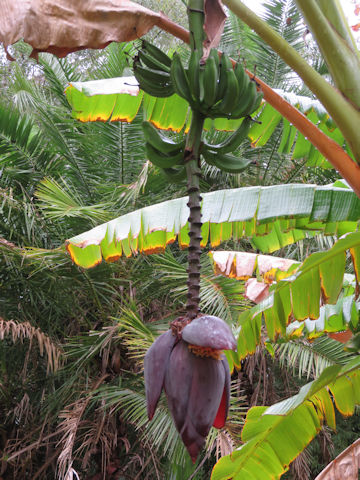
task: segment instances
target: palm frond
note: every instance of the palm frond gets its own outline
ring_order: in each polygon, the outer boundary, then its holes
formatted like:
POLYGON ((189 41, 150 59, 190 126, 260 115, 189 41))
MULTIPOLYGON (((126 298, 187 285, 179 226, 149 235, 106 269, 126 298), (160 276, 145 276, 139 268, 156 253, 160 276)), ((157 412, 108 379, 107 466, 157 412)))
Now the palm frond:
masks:
POLYGON ((279 359, 280 365, 293 369, 294 375, 297 370, 299 377, 313 378, 317 378, 326 367, 337 364, 344 365, 349 361, 352 355, 348 352, 344 351, 343 344, 325 336, 316 339, 311 343, 305 340, 291 341, 277 346, 276 349, 279 359))
POLYGON ((49 93, 54 99, 68 109, 69 107, 68 103, 63 93, 66 86, 69 82, 80 80, 80 73, 79 73, 75 63, 71 63, 68 59, 59 59, 50 54, 44 53, 40 55, 39 60, 46 82, 45 84, 49 93))
POLYGON ((96 79, 113 78, 124 76, 124 70, 131 67, 132 58, 136 53, 137 49, 140 45, 140 41, 134 41, 136 42, 120 43, 112 42, 104 51, 104 55, 101 60, 100 65, 98 65, 98 69, 92 77, 96 79))
POLYGON ((37 340, 40 356, 43 356, 46 352, 47 362, 47 372, 55 372, 60 368, 62 361, 63 353, 60 347, 53 342, 47 335, 38 328, 33 327, 29 322, 16 322, 12 320, 5 320, 0 317, 0 340, 4 340, 5 337, 11 337, 13 344, 18 341, 22 342, 26 339, 30 340, 29 349, 31 349, 33 339, 37 340))
POLYGON ((92 220, 105 221, 111 219, 111 213, 105 209, 111 205, 107 203, 88 206, 84 206, 81 199, 74 188, 71 188, 64 179, 61 179, 62 185, 53 179, 51 178, 44 178, 38 185, 35 194, 40 201, 40 206, 44 213, 44 215, 53 219, 67 217, 87 217, 92 220))
POLYGON ((136 390, 124 389, 114 386, 98 390, 98 398, 105 402, 106 408, 110 408, 113 413, 118 412, 124 420, 131 423, 140 434, 143 442, 149 445, 150 448, 171 460, 172 463, 184 465, 187 458, 187 454, 178 434, 168 411, 161 400, 153 419, 149 424, 147 414, 145 394, 139 392, 139 387, 136 390))
MULTIPOLYGON (((243 298, 244 286, 235 280, 215 275, 209 259, 204 257, 201 264, 201 278, 200 280, 201 296, 200 309, 205 313, 217 316, 232 324, 240 311, 247 308, 248 302, 243 298)), ((155 260, 150 260, 153 269, 159 284, 158 291, 161 294, 165 294, 171 298, 174 303, 174 306, 181 309, 185 304, 186 300, 187 286, 186 287, 187 275, 186 271, 187 265, 186 260, 183 256, 175 257, 171 252, 167 251, 163 255, 159 255, 155 260)))
POLYGON ((21 182, 22 185, 30 187, 30 183, 38 178, 50 168, 54 157, 52 151, 48 149, 42 140, 41 133, 33 120, 26 115, 22 115, 17 111, 0 104, 0 166, 2 169, 2 186, 12 185, 15 182, 21 182))

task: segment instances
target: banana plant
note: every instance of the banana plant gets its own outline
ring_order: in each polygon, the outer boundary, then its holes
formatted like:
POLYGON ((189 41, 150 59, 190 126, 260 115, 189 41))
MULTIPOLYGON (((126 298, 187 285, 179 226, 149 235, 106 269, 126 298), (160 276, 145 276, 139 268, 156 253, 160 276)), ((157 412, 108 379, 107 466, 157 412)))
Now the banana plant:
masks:
MULTIPOLYGON (((190 251, 189 264, 194 264, 189 273, 189 300, 187 306, 187 320, 192 320, 198 312, 199 278, 199 254, 202 230, 200 212, 200 201, 198 176, 199 172, 198 162, 201 144, 201 135, 206 115, 209 111, 204 112, 201 105, 193 105, 189 93, 183 85, 178 84, 177 91, 178 95, 187 99, 192 109, 192 118, 184 150, 184 156, 189 187, 190 227, 188 231, 184 229, 185 223, 172 224, 171 229, 166 225, 157 230, 158 219, 151 218, 149 211, 143 212, 144 216, 134 215, 108 225, 98 227, 90 233, 71 240, 67 242, 67 247, 72 256, 79 264, 88 267, 100 262, 103 254, 108 259, 115 259, 124 252, 128 255, 137 250, 156 251, 175 239, 176 235, 180 235, 185 239, 184 244, 189 243, 190 251), (150 243, 145 243, 151 238, 150 243), (123 236, 125 232, 127 236, 123 236)), ((250 202, 254 207, 249 215, 248 211, 240 217, 232 216, 239 202, 238 192, 233 192, 232 205, 234 207, 224 223, 222 213, 215 202, 209 210, 214 209, 209 216, 204 228, 205 232, 207 228, 214 245, 221 240, 246 235, 252 237, 254 245, 261 246, 268 245, 269 250, 275 249, 274 245, 279 246, 288 244, 302 237, 304 231, 315 232, 326 228, 326 233, 343 233, 356 230, 357 226, 359 208, 356 200, 351 200, 345 208, 334 208, 334 204, 340 196, 356 196, 351 192, 345 190, 341 193, 330 187, 331 191, 334 195, 327 199, 329 189, 306 194, 305 213, 297 215, 291 208, 293 196, 291 190, 287 191, 285 199, 280 208, 284 207, 283 215, 279 215, 278 211, 269 214, 268 191, 261 192, 262 209, 255 200, 259 200, 259 190, 252 191, 254 202, 250 202), (329 207, 325 212, 323 208, 324 198, 329 207), (259 225, 252 221, 255 217, 259 220, 259 225), (224 229, 218 227, 223 223, 227 224, 224 229), (275 217, 277 222, 272 223, 275 217)), ((291 402, 296 407, 292 408, 273 408, 270 412, 258 411, 249 414, 246 431, 244 428, 244 441, 247 442, 242 450, 233 455, 231 459, 225 457, 214 471, 213 478, 229 478, 229 475, 240 475, 243 467, 247 471, 249 467, 244 464, 242 455, 247 452, 253 453, 259 445, 259 441, 267 438, 256 434, 251 421, 266 418, 260 420, 267 429, 270 421, 271 433, 280 420, 274 415, 280 412, 283 416, 286 413, 304 415, 309 409, 309 404, 303 409, 295 410, 304 400, 314 402, 313 394, 317 393, 317 385, 303 391, 296 399, 291 402), (265 414, 274 416, 273 418, 264 416, 265 414)), ((287 105, 282 102, 274 92, 270 91, 264 83, 254 77, 250 87, 254 93, 259 85, 264 93, 264 97, 268 102, 278 106, 278 111, 283 111, 286 118, 298 126, 301 132, 311 138, 320 151, 326 155, 349 181, 354 186, 354 190, 359 193, 358 181, 359 175, 359 168, 341 148, 335 147, 336 155, 330 150, 333 144, 326 138, 309 122, 305 120, 294 110, 289 113, 287 105), (335 159, 337 155, 341 159, 340 163, 335 159), (321 141, 316 138, 317 134, 321 141)), ((349 101, 337 95, 332 103, 330 99, 333 90, 321 83, 319 90, 319 96, 339 126, 357 161, 359 157, 358 141, 354 134, 354 122, 349 120, 351 114, 356 121, 359 112, 351 105, 359 100, 356 96, 349 101)), ((198 65, 205 65, 204 69, 199 68, 199 77, 202 71, 205 75, 208 62, 207 58, 212 58, 211 67, 216 61, 216 57, 202 56, 203 31, 199 28, 202 24, 204 11, 202 1, 189 1, 190 21, 190 42, 193 53, 198 50, 198 65)), ((281 474, 297 452, 302 448, 306 440, 315 434, 322 419, 315 421, 315 428, 310 428, 306 433, 304 441, 291 446, 276 467, 272 469, 273 461, 265 469, 268 475, 281 474)), ((281 298, 282 312, 284 318, 276 319, 274 324, 267 322, 266 315, 272 316, 281 314, 280 310, 274 310, 272 305, 264 310, 265 321, 269 330, 271 325, 275 333, 277 326, 282 332, 291 312, 294 314, 294 305, 290 308, 286 298, 277 292, 273 299, 281 298), (289 308, 284 312, 284 305, 289 308)), ((336 390, 337 382, 343 383, 342 376, 337 377, 338 372, 330 371, 320 379, 325 385, 331 381, 334 382, 334 387, 330 388, 338 404, 342 401, 336 390)), ((172 77, 175 86, 177 79, 186 77, 186 72, 182 67, 179 57, 175 55, 170 69, 174 69, 172 77)), ((338 292, 336 279, 330 279, 327 288, 323 289, 323 293, 329 293, 328 300, 334 302, 338 292)), ((60 54, 79 48, 77 46, 67 46, 61 45, 56 47, 52 46, 53 52, 60 54)), ((231 118, 230 99, 222 104, 220 113, 231 118)), ((227 80, 228 85, 239 85, 239 76, 236 84, 234 79, 235 71, 228 65, 225 72, 232 72, 227 80)), ((172 25, 167 29, 184 39, 189 39, 184 31, 179 31, 172 25)), ((170 362, 175 348, 171 342, 167 341, 164 348, 169 352, 169 360, 170 362)), ((190 443, 191 452, 193 459, 202 440, 195 437, 196 448, 190 443)), ((301 284, 307 279, 306 274, 310 273, 304 268, 303 277, 300 273, 296 280, 301 284)), ((332 420, 333 415, 328 409, 324 413, 328 422, 332 420)), ((262 453, 269 454, 265 440, 261 445, 262 453)), ((183 217, 182 211, 186 212, 183 200, 177 206, 183 217)), ((167 372, 163 372, 166 388, 171 390, 170 384, 166 382, 167 372)), ((352 405, 348 408, 339 409, 346 413, 354 411, 352 405)), ((206 76, 208 80, 214 71, 209 67, 206 76)), ((199 92, 200 104, 205 98, 205 93, 199 92)), ((314 75, 310 75, 309 83, 316 83, 314 75)), ((343 242, 347 248, 357 248, 347 242, 343 242)), ((164 356, 159 357, 155 356, 155 361, 160 363, 164 356)), ((346 370, 345 374, 350 375, 353 371, 351 366, 350 370, 346 370)), ((212 347, 208 344, 199 344, 200 347, 212 347)), ((213 95, 211 91, 206 91, 206 97, 213 95)), ((331 256, 325 260, 331 263, 333 259, 331 256)), ((338 250, 333 256, 343 265, 337 257, 338 250)), ((157 383, 150 388, 159 388, 159 384, 157 383)), ((208 155, 209 163, 215 159, 208 155)), ((310 268, 315 261, 309 259, 310 268)), ((217 149, 207 147, 208 152, 217 149)), ((182 356, 180 346, 177 355, 182 356)), ((359 402, 356 395, 353 403, 359 402)), ((41 51, 41 46, 37 45, 37 50, 41 51)), ((332 70, 336 69, 336 65, 332 64, 332 70)), ((181 425, 178 429, 185 433, 181 425)), ((328 407, 328 398, 324 392, 328 407)), ((208 427, 209 419, 208 418, 205 432, 208 427)), ((253 471, 257 465, 251 465, 253 471)), ((223 100, 225 101, 225 92, 223 92, 223 100)), ((226 391, 226 380, 223 387, 226 391)), ((270 447, 274 450, 274 442, 270 447)), ((200 334, 196 331, 195 338, 200 334)), ((251 460, 252 456, 244 459, 251 460)), ((289 290, 296 287, 289 286, 289 290)), ((297 187, 291 186, 295 191, 297 187)), ((10 43, 7 38, 5 43, 10 43)), ((300 319, 303 320, 301 311, 300 319)), ((222 196, 228 196, 225 192, 222 196)), ((354 259, 357 263, 357 255, 354 259)), ((254 327, 258 328, 257 322, 254 327)), ((184 328, 190 327, 191 323, 184 328)), ((358 265, 354 264, 356 270, 358 265)), ((159 22, 158 18, 154 23, 159 22)), ((226 64, 224 55, 224 65, 226 64)), ((316 280, 313 285, 317 285, 316 280)), ((241 322, 243 326, 246 322, 241 322)), ((311 417, 312 412, 308 412, 311 417)), ((342 207, 345 203, 341 202, 342 207)), ((214 411, 216 416, 216 407, 214 411)))

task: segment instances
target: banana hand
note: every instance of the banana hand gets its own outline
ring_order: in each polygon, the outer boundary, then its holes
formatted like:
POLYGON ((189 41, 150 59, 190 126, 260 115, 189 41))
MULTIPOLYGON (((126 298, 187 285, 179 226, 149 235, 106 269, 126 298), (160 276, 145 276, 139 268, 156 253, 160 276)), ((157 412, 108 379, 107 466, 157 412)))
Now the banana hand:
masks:
POLYGON ((161 50, 154 45, 149 42, 143 39, 142 44, 142 48, 146 53, 160 64, 162 68, 161 67, 162 70, 170 72, 171 62, 171 58, 161 50))

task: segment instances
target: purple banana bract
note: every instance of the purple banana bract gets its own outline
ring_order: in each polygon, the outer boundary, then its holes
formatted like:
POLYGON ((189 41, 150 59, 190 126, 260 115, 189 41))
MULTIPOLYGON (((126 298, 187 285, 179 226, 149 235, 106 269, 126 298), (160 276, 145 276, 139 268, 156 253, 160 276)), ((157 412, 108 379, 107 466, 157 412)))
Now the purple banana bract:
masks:
POLYGON ((173 417, 177 429, 193 461, 195 461, 205 441, 211 427, 222 428, 225 424, 229 406, 230 388, 230 374, 227 360, 220 350, 225 349, 235 349, 236 345, 235 340, 228 325, 222 320, 213 316, 201 316, 189 323, 179 332, 174 333, 172 329, 159 336, 145 355, 144 368, 147 408, 149 419, 153 418, 162 389, 166 392, 169 409, 173 417))

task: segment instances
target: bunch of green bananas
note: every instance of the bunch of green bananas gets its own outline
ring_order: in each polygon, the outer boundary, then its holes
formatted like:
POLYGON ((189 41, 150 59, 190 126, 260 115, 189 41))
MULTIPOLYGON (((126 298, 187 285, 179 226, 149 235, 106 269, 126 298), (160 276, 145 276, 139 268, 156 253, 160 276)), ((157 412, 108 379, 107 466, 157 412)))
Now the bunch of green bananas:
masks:
POLYGON ((244 118, 244 119, 238 129, 230 135, 222 142, 215 145, 211 145, 204 142, 202 146, 201 153, 205 161, 210 165, 215 166, 223 171, 230 173, 238 173, 244 170, 249 164, 251 160, 240 158, 229 153, 237 149, 247 136, 251 123, 250 115, 244 118))
POLYGON ((192 107, 210 118, 224 117, 234 119, 249 116, 259 108, 263 97, 262 91, 258 92, 255 80, 249 78, 241 64, 237 63, 234 69, 230 59, 226 54, 222 54, 220 59, 216 49, 212 49, 205 63, 201 65, 201 55, 198 50, 192 51, 187 71, 183 66, 179 55, 175 53, 172 60, 170 74, 173 87, 176 93, 187 100, 192 107))
POLYGON ((146 150, 148 159, 156 166, 162 169, 163 172, 170 182, 178 183, 186 179, 186 171, 184 163, 184 157, 185 139, 179 142, 174 141, 153 126, 150 122, 144 121, 142 125, 145 139, 146 141, 146 150))
POLYGON ((167 97, 173 95, 174 91, 170 77, 170 70, 172 62, 170 57, 168 56, 158 48, 145 40, 142 41, 142 46, 134 60, 133 64, 134 74, 138 82, 141 89, 150 95, 156 97, 167 97))

